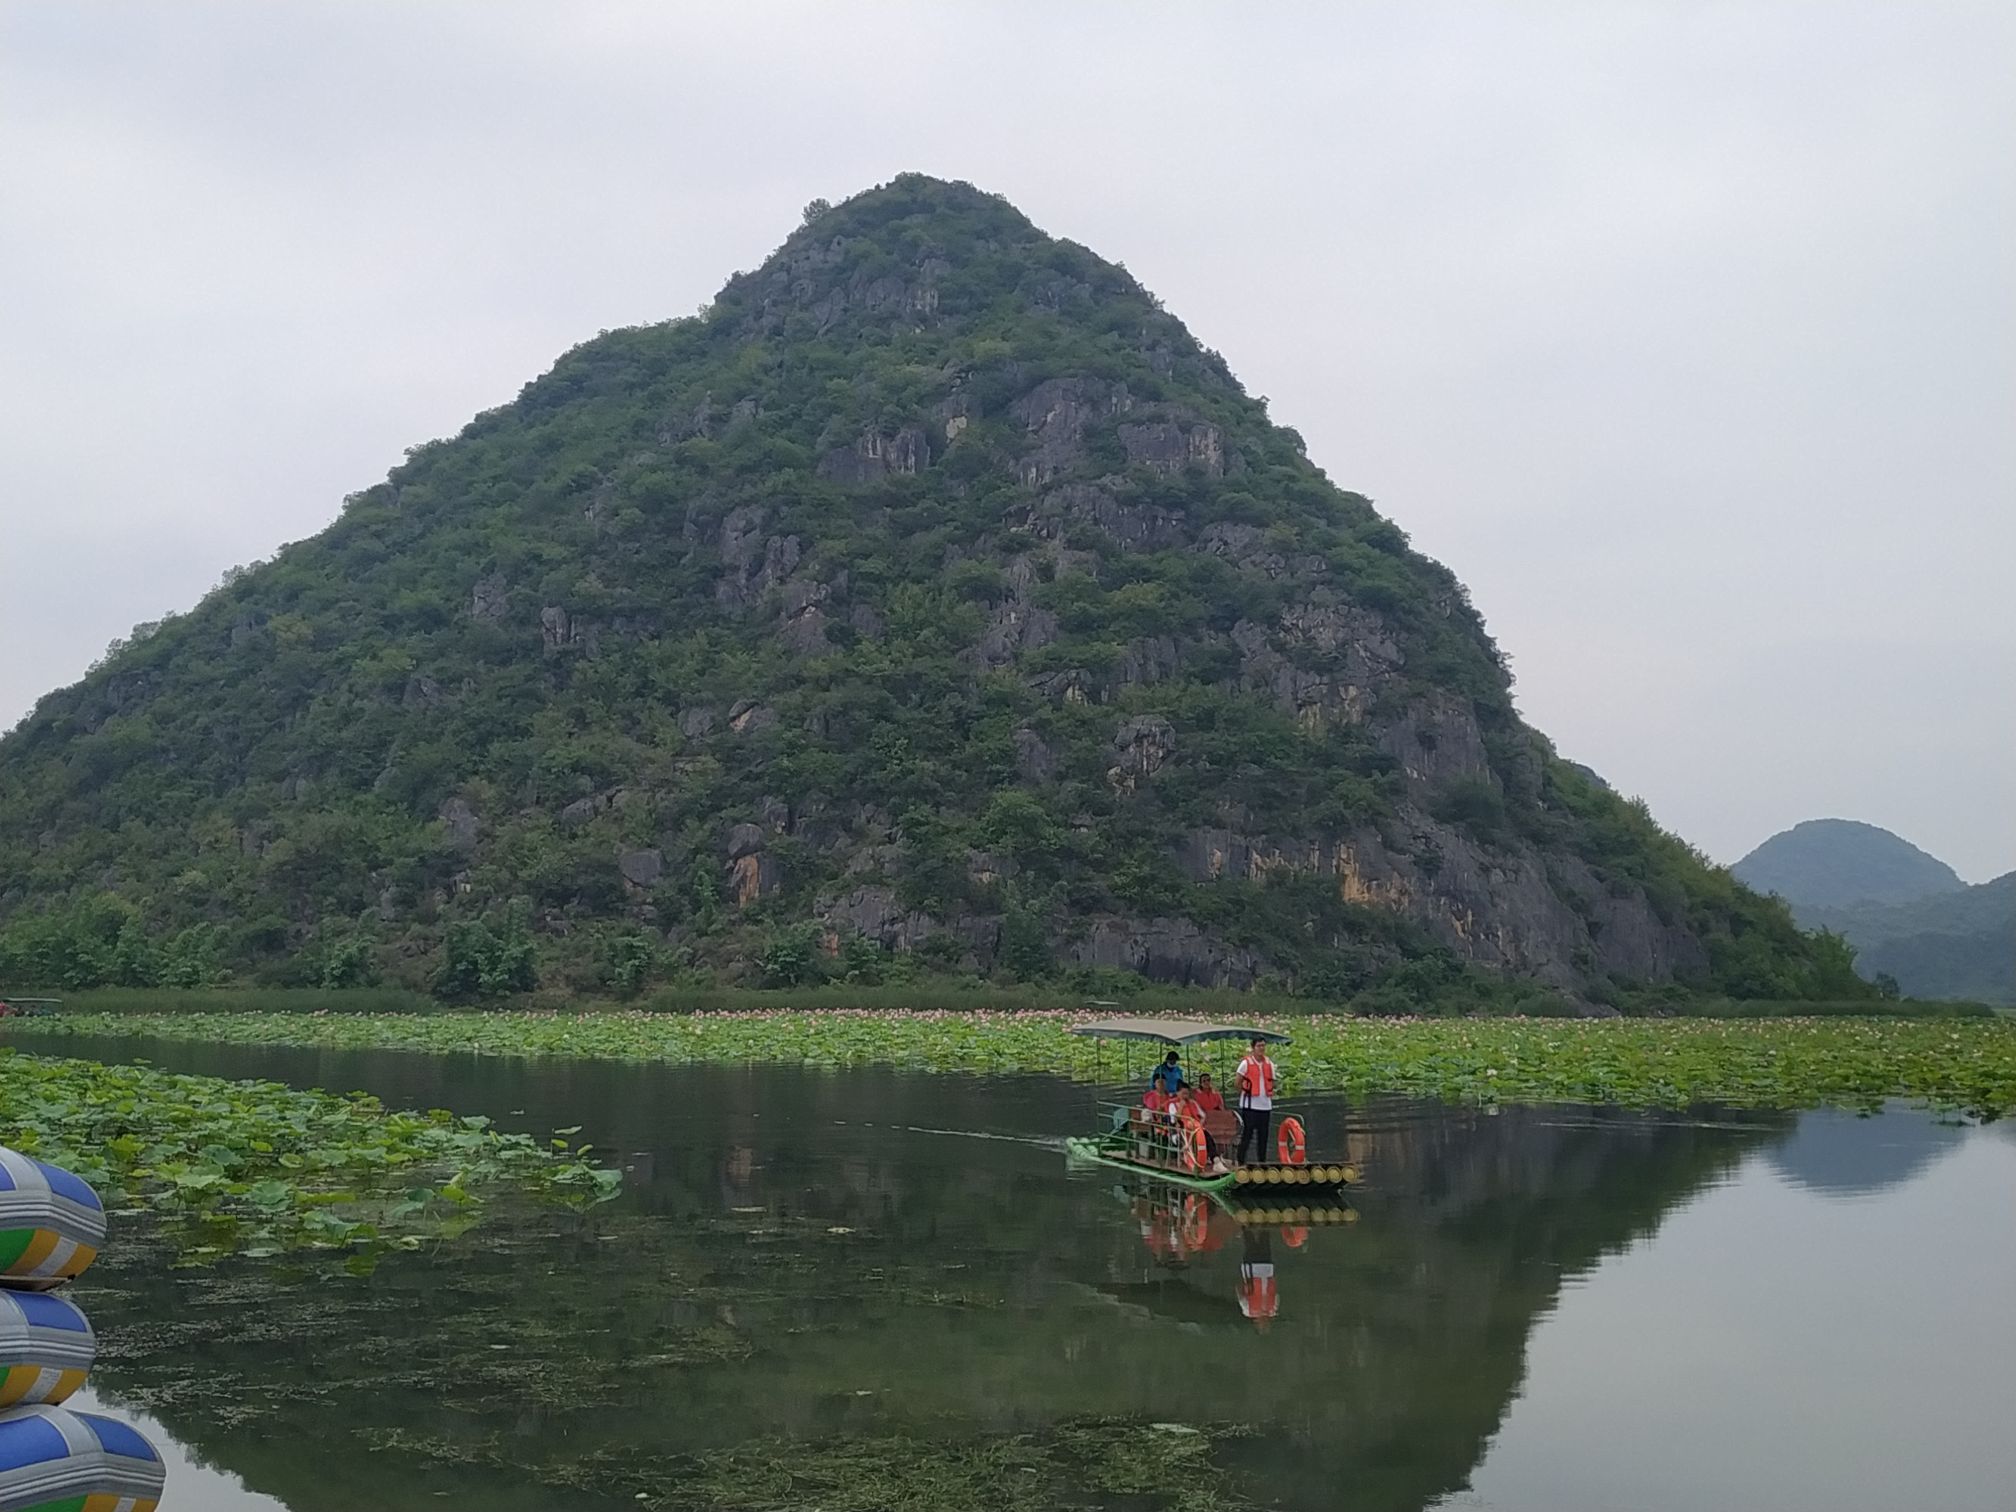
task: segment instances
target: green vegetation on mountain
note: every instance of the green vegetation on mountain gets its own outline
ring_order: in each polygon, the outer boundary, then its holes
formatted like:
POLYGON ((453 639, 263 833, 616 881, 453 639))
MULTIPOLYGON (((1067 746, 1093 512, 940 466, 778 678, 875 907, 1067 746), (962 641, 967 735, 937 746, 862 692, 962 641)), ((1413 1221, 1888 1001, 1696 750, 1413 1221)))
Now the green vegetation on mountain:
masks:
POLYGON ((1984 883, 1909 901, 1889 904, 1865 903, 1836 908, 1795 908, 1795 913, 1811 926, 1827 928, 1851 942, 1858 952, 1858 968, 1878 982, 1886 978, 1914 997, 1962 999, 2016 1005, 2016 871, 1984 883))
POLYGON ((1838 997, 1862 991, 1839 940, 1814 936, 1556 755, 1514 712, 1506 668, 1459 584, 1360 497, 1332 486, 1285 428, 1127 274, 971 187, 912 176, 827 209, 696 317, 601 334, 452 440, 421 446, 323 532, 227 579, 189 613, 143 628, 0 742, 0 985, 405 984, 456 1000, 498 997, 540 982, 631 993, 659 981, 878 982, 949 973, 1094 986, 1130 976, 1396 1005, 1515 981, 1600 1001, 1671 980, 1739 996, 1838 997))
POLYGON ((1861 903, 1901 903, 1959 890, 1966 886, 1950 866, 1891 832, 1863 822, 1830 818, 1804 821, 1767 839, 1731 867, 1732 874, 1751 888, 1781 897, 1795 909, 1839 907, 1861 903))

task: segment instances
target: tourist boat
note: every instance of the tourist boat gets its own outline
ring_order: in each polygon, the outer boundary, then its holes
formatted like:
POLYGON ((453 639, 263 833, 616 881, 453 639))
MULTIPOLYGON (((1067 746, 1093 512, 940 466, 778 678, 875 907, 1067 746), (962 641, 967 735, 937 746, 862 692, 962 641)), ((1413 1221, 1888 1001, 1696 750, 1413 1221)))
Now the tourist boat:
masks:
MULTIPOLYGON (((1187 1189, 1231 1198, 1239 1202, 1335 1197, 1361 1176, 1353 1165, 1308 1159, 1306 1132, 1300 1117, 1274 1104, 1274 1150, 1260 1152, 1273 1158, 1247 1164, 1228 1164, 1239 1139, 1235 1114, 1224 1110, 1184 1124, 1134 1101, 1102 1098, 1097 1103, 1099 1129, 1093 1135, 1066 1139, 1068 1157, 1132 1172, 1187 1189), (1229 1168, 1216 1170, 1206 1153, 1213 1142, 1225 1156, 1229 1168)), ((1287 1033, 1247 1026, 1185 1019, 1114 1018, 1076 1026, 1069 1032, 1101 1042, 1120 1042, 1123 1082, 1131 1088, 1146 1085, 1147 1070, 1134 1077, 1131 1046, 1144 1042, 1182 1050, 1191 1046, 1290 1042, 1287 1033)), ((1221 1089, 1229 1085, 1229 1077, 1213 1066, 1211 1074, 1221 1089)))

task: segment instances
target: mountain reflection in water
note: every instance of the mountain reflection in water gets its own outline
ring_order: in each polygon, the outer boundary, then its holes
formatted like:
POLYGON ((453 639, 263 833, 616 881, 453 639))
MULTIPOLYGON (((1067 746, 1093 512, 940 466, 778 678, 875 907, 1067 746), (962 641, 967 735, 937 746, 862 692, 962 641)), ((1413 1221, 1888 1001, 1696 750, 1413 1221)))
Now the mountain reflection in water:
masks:
MULTIPOLYGON (((57 1053, 141 1054, 173 1068, 372 1091, 396 1103, 486 1112, 533 1132, 575 1125, 630 1166, 627 1196, 589 1215, 499 1214, 469 1242, 387 1259, 367 1278, 324 1262, 177 1271, 135 1230, 79 1290, 107 1346, 96 1380, 105 1398, 150 1414, 192 1452, 297 1512, 697 1506, 709 1469, 744 1453, 772 1463, 819 1444, 921 1442, 949 1459, 977 1446, 1081 1444, 1088 1424, 1235 1426, 1210 1452, 1241 1493, 1263 1505, 1393 1510, 1488 1505, 1466 1491, 1523 1388, 1534 1331, 1604 1256, 1641 1251, 1669 1217, 1782 1148, 1787 1170, 1830 1191, 1907 1180, 1965 1132, 1909 1115, 1862 1121, 1770 1114, 1691 1118, 1579 1109, 1455 1109, 1394 1102, 1305 1104, 1314 1149, 1346 1155, 1368 1173, 1347 1221, 1245 1228, 1218 1206, 1135 1184, 1106 1167, 1068 1172, 1055 1140, 1087 1122, 1088 1091, 1055 1081, 769 1067, 672 1067, 69 1041, 57 1053), (1255 1255, 1265 1252, 1272 1317, 1256 1320, 1255 1255)), ((1102 1488, 1096 1477, 1070 1488, 1081 1504, 1162 1505, 1102 1488)), ((1649 1424, 1661 1411, 1654 1369, 1640 1388, 1649 1424)))

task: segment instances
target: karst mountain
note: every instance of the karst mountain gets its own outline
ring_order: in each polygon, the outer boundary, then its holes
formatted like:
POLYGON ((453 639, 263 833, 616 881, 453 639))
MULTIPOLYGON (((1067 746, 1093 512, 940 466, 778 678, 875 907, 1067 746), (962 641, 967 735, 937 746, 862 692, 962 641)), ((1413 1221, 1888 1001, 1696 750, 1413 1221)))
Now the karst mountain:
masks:
POLYGON ((735 276, 700 316, 601 334, 451 439, 419 447, 321 533, 229 578, 189 612, 140 631, 75 686, 48 695, 0 748, 0 968, 71 979, 429 980, 457 930, 520 931, 545 981, 586 986, 686 975, 772 981, 930 969, 1023 980, 1136 972, 1159 982, 1416 996, 1509 978, 1591 1000, 1670 981, 1741 994, 1803 996, 1841 988, 1839 955, 1562 759, 1515 712, 1505 666, 1459 583, 1362 498, 1331 484, 1288 430, 1128 274, 971 186, 910 175, 807 218, 760 269, 735 276))
POLYGON ((1946 863, 1887 830, 1863 822, 1829 818, 1802 822, 1768 839, 1731 867, 1732 874, 1755 890, 1781 897, 1803 927, 1833 931, 1856 948, 1856 968, 1870 978, 1888 977, 1905 996, 2016 1004, 2016 871, 1971 887, 1946 863))

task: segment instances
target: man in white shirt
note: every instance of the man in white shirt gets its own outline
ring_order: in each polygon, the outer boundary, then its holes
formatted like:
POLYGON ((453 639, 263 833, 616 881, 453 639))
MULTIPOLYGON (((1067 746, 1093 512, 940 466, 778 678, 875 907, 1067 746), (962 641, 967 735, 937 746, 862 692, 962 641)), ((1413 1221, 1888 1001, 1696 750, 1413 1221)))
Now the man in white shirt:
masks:
POLYGON ((1275 1066, 1267 1056, 1264 1039, 1254 1038, 1251 1043, 1248 1054, 1240 1061, 1235 1073, 1240 1131, 1237 1154, 1237 1163, 1246 1164, 1249 1140, 1256 1141, 1259 1161, 1266 1162, 1275 1082, 1275 1066))

